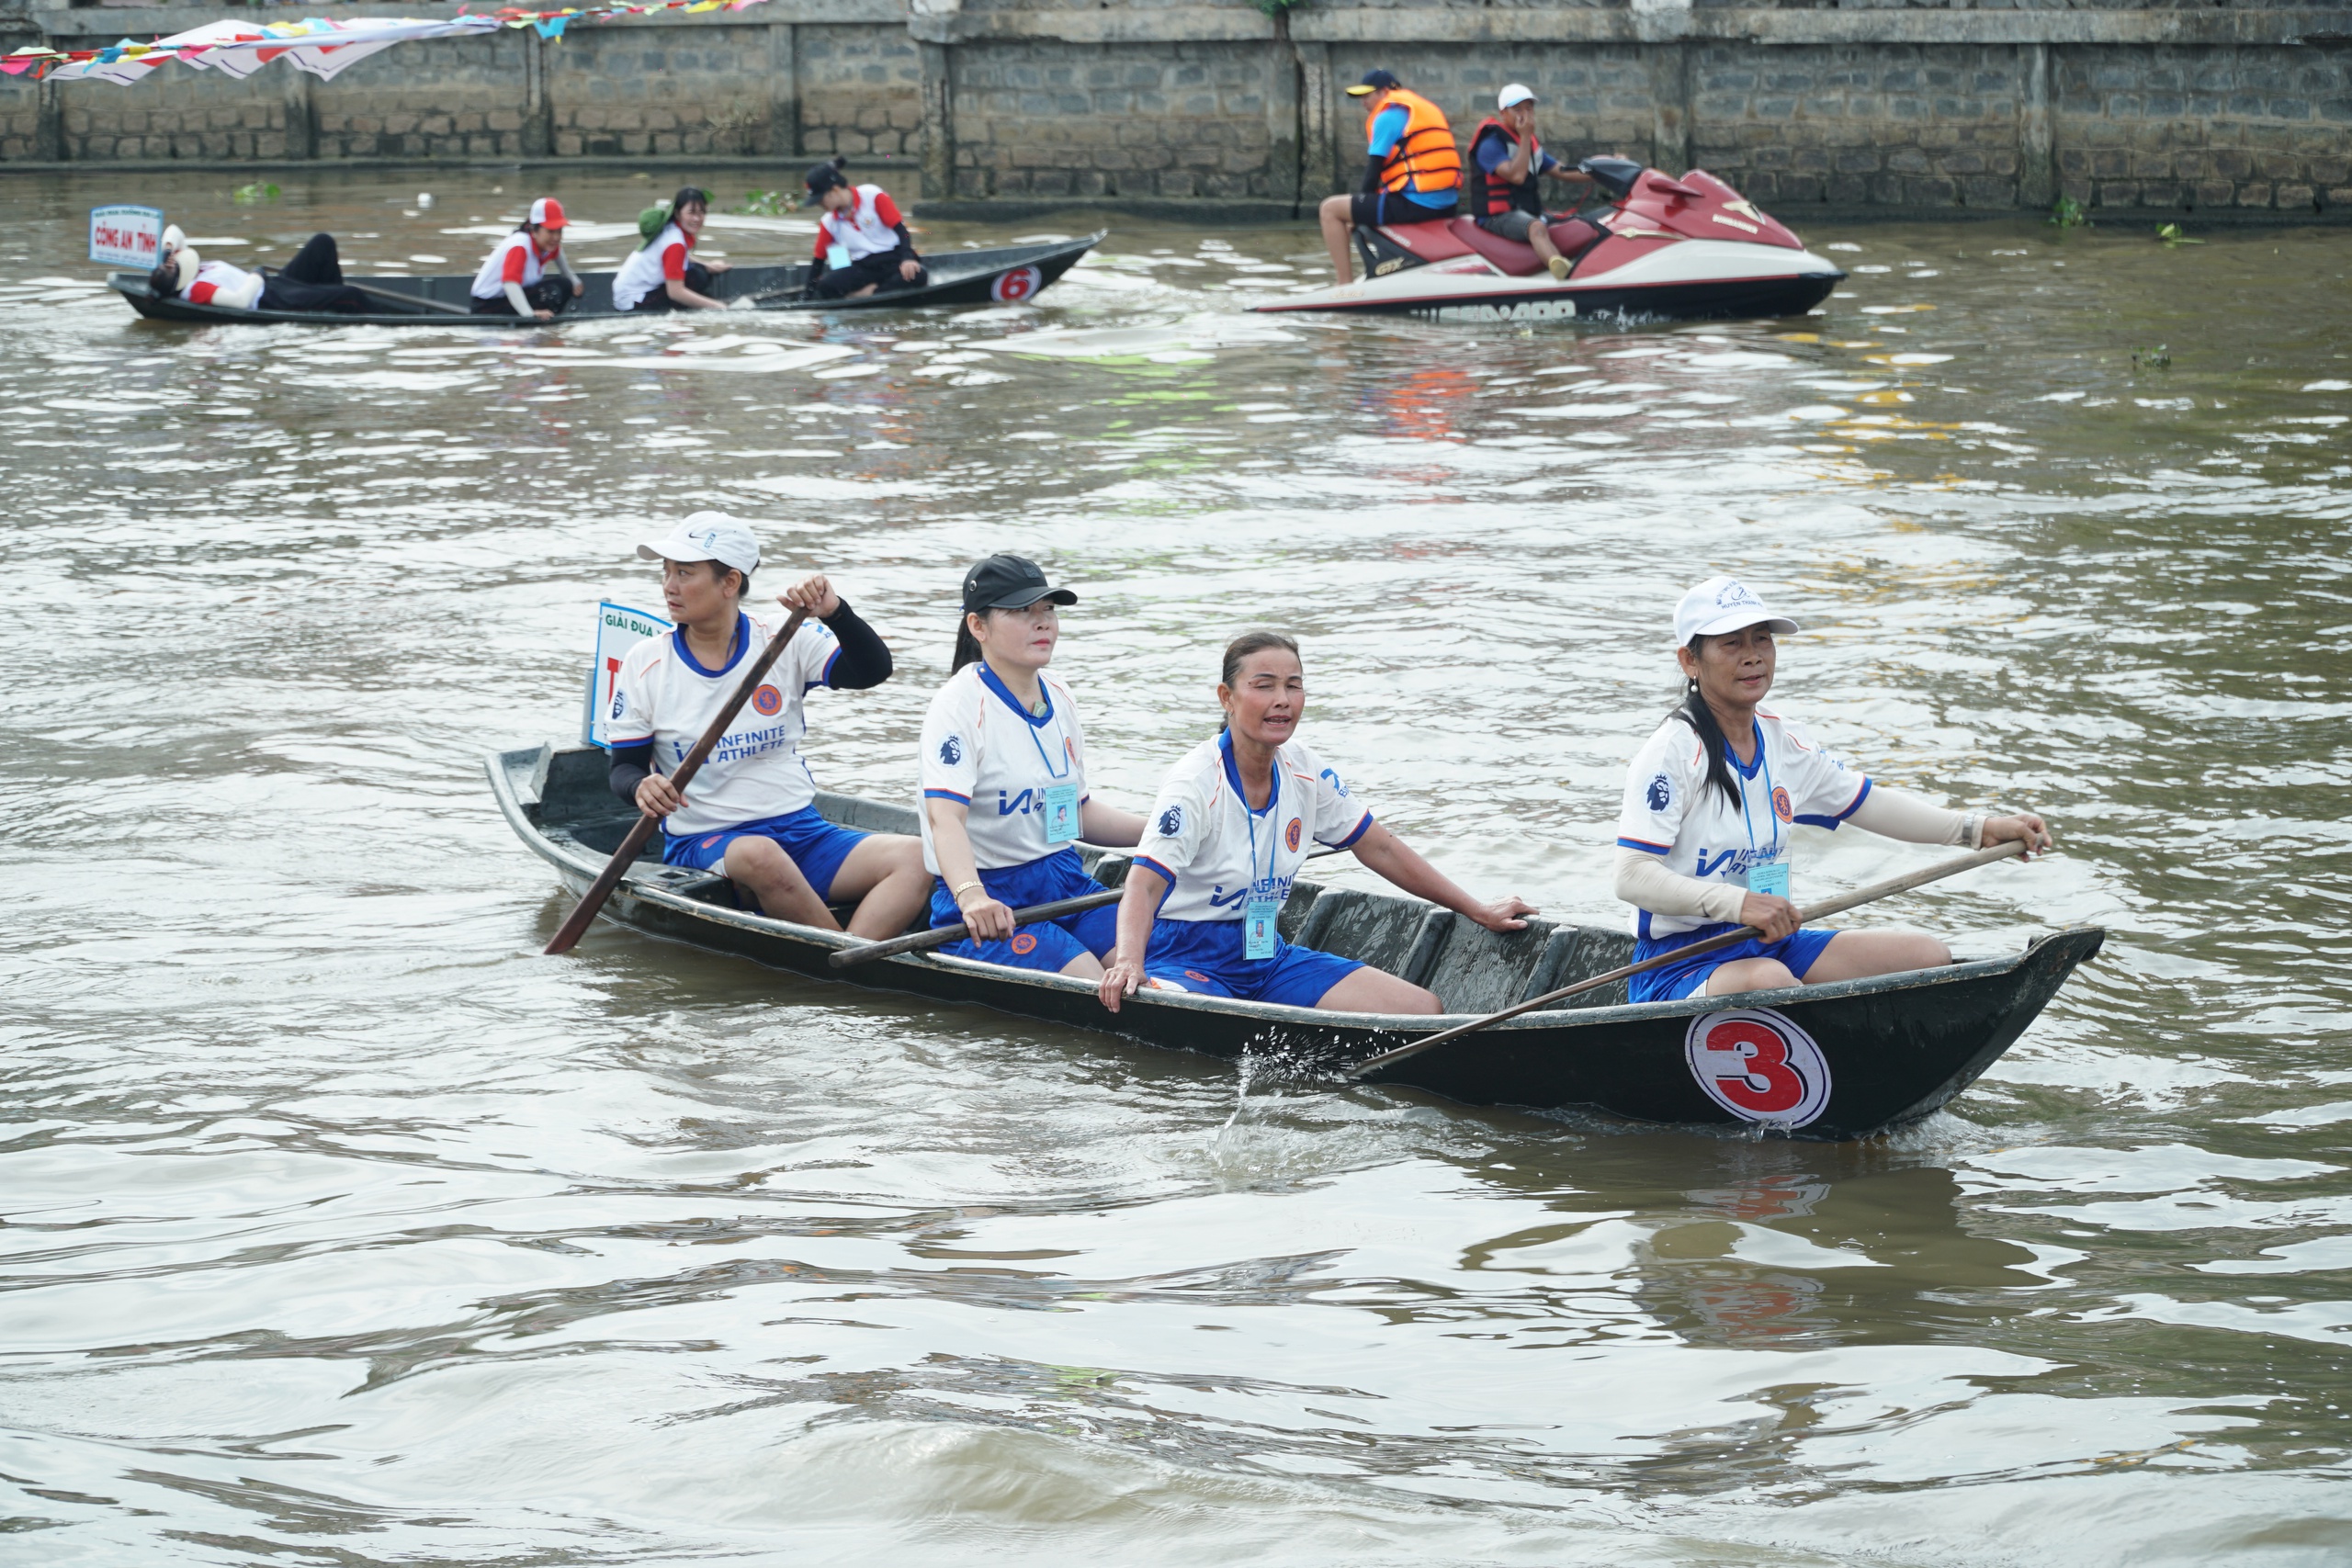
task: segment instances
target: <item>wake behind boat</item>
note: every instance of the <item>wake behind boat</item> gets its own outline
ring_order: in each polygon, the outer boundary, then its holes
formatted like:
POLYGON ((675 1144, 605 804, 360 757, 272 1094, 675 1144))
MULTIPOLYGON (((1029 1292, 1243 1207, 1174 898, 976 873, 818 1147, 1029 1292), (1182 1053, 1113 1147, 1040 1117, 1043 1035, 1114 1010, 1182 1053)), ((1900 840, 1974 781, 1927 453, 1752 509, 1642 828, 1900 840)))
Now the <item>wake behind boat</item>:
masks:
MULTIPOLYGON (((930 275, 926 284, 859 298, 820 299, 806 295, 811 268, 806 264, 736 266, 712 278, 712 295, 740 308, 795 311, 865 310, 1023 302, 1057 280, 1107 235, 1105 231, 1068 241, 941 253, 925 257, 930 275)), ((116 271, 107 280, 142 316, 156 320, 204 323, 232 322, 323 325, 449 325, 461 321, 500 330, 547 328, 582 319, 660 320, 670 312, 621 312, 612 308, 613 272, 582 272, 585 289, 574 307, 549 320, 471 314, 473 274, 348 276, 345 281, 363 290, 381 309, 365 314, 239 309, 154 294, 145 273, 116 271)))
MULTIPOLYGON (((1582 1106, 1645 1122, 1768 1128, 1817 1140, 1869 1137, 1918 1121, 1965 1090, 2019 1036, 2075 966, 2098 952, 2104 932, 2079 927, 2040 939, 2020 953, 1855 981, 1630 1006, 1622 980, 1555 1010, 1531 1012, 1370 1075, 1365 1081, 1416 1087, 1464 1103, 1555 1110, 1582 1106)), ((1311 1066, 1342 1066, 1625 963, 1634 944, 1624 932, 1530 919, 1525 930, 1498 935, 1416 899, 1297 882, 1279 919, 1285 940, 1386 968, 1435 992, 1446 1011, 1436 1017, 1340 1013, 1168 990, 1138 990, 1116 1017, 1103 1010, 1091 980, 916 953, 836 970, 827 959, 859 939, 741 909, 727 877, 646 856, 629 868, 605 911, 627 926, 822 979, 909 992, 1227 1059, 1280 1053, 1311 1066)), ((637 818, 607 789, 608 754, 594 746, 541 746, 497 752, 485 760, 492 793, 513 829, 576 893, 594 882, 637 818)), ((914 832, 913 813, 905 807, 820 793, 817 809, 832 823, 880 832, 914 832)), ((1097 881, 1117 886, 1129 863, 1091 851, 1085 857, 1097 881)))
POLYGON ((1457 321, 1570 319, 1721 319, 1799 315, 1815 308, 1847 276, 1836 264, 1805 250, 1795 234, 1744 199, 1727 183, 1699 170, 1677 179, 1622 158, 1595 157, 1578 165, 1611 198, 1547 225, 1554 243, 1571 265, 1567 277, 1555 281, 1532 248, 1482 229, 1469 218, 1355 231, 1363 271, 1355 282, 1301 293, 1253 307, 1266 312, 1342 311, 1408 314, 1457 321))

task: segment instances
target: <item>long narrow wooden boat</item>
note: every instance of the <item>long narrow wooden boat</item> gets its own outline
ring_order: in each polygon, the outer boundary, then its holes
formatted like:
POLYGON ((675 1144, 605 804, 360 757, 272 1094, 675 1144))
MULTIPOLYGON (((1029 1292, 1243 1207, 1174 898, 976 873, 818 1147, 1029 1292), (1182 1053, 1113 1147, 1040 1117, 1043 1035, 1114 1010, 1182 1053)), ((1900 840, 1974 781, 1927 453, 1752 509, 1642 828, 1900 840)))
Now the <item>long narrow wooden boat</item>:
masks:
MULTIPOLYGON (((1925 971, 1737 997, 1629 1006, 1623 982, 1555 1010, 1532 1012, 1370 1075, 1365 1082, 1415 1087, 1464 1103, 1560 1110, 1589 1108, 1637 1122, 1748 1128, 1822 1140, 1877 1135, 1925 1117, 1965 1089, 2021 1034, 2075 967, 2099 951, 2103 931, 2075 927, 2040 939, 2019 953, 1925 971)), ((1410 898, 1299 882, 1281 919, 1286 938, 1396 971, 1437 993, 1448 1013, 1433 1018, 1340 1013, 1166 992, 1142 992, 1114 1017, 1083 981, 931 954, 908 954, 835 971, 826 958, 856 940, 738 908, 729 881, 647 858, 629 871, 605 912, 630 927, 820 978, 908 992, 1228 1059, 1278 1055, 1295 1071, 1334 1068, 1629 961, 1633 939, 1622 932, 1532 919, 1525 931, 1500 935, 1410 898)), ((515 833, 577 893, 596 877, 634 818, 606 789, 607 755, 593 746, 544 746, 492 753, 485 763, 494 796, 515 833)), ((916 827, 910 807, 820 793, 820 812, 843 826, 910 834, 916 827)), ((1123 857, 1089 852, 1096 879, 1114 886, 1126 871, 1123 857)))
MULTIPOLYGON (((1105 231, 1069 241, 939 253, 925 257, 930 276, 925 285, 857 299, 826 300, 804 297, 810 269, 807 264, 735 266, 715 277, 712 297, 729 301, 750 299, 762 310, 823 311, 1017 303, 1033 298, 1062 276, 1107 234, 1105 231)), ((472 273, 418 276, 347 276, 348 281, 388 295, 419 300, 413 307, 385 299, 380 310, 367 314, 240 310, 153 295, 144 273, 110 272, 107 282, 143 317, 174 321, 329 325, 447 325, 469 319, 450 310, 470 311, 472 273)), ((612 308, 612 272, 581 273, 586 289, 571 308, 549 321, 497 316, 469 318, 478 324, 505 330, 553 327, 585 319, 643 319, 612 308)))

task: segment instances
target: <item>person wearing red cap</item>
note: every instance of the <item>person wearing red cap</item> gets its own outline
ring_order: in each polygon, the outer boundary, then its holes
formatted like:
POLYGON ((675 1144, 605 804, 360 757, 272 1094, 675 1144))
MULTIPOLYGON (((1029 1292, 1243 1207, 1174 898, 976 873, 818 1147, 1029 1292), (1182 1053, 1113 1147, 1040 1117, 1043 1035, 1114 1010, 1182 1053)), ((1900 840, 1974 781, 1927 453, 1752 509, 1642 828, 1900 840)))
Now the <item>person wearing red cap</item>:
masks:
POLYGON ((561 245, 566 219, 560 202, 552 197, 534 199, 522 225, 501 240, 478 272, 471 286, 472 313, 549 320, 584 291, 584 284, 572 271, 561 245), (545 274, 551 261, 561 276, 550 277, 545 274))

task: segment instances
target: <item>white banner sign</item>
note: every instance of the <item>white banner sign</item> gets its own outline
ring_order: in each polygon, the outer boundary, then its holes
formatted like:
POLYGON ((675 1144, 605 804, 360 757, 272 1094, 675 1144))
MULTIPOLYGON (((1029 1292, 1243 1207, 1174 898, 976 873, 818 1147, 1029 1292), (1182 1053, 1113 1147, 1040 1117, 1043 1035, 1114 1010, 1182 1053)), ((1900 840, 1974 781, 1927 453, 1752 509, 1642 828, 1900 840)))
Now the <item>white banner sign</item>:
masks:
POLYGON ((93 209, 90 213, 89 260, 95 264, 151 271, 160 260, 160 243, 165 218, 161 209, 141 206, 118 205, 93 209))
POLYGON ((613 716, 616 682, 623 657, 632 646, 647 637, 666 635, 673 625, 660 615, 608 602, 600 602, 591 696, 589 739, 594 745, 608 746, 609 725, 613 716))

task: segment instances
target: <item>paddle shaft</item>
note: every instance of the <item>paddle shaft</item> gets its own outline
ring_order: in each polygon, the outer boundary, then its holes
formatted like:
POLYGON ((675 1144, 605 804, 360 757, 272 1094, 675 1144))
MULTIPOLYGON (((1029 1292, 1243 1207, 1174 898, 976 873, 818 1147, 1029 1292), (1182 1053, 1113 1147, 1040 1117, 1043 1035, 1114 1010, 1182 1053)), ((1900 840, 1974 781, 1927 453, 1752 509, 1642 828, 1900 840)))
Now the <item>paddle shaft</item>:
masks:
MULTIPOLYGON (((1631 964, 1552 991, 1512 1007, 1364 1059, 1344 1070, 1348 1077, 1360 1078, 1371 1071, 1413 1056, 1483 1029, 1654 968, 1727 948, 1764 934, 1756 927, 1743 927, 1631 964)), ((2010 840, 1878 883, 1800 909, 1800 924, 1808 924, 1998 860, 2015 856, 2027 847, 2021 840, 2010 840)))
MULTIPOLYGON (((411 294, 381 288, 346 279, 344 285, 372 297, 447 314, 470 317, 470 310, 411 294)), ((260 270, 266 276, 278 276, 281 268, 265 267, 260 270)))
MULTIPOLYGON (((910 952, 933 949, 961 940, 968 933, 967 925, 957 923, 836 952, 829 955, 828 963, 835 969, 910 952)), ((1012 919, 1016 926, 1081 912, 1118 901, 1124 895, 1124 887, 1066 898, 1012 911, 1012 919)), ((1334 849, 1325 849, 1311 852, 1306 859, 1312 860, 1340 852, 1334 849)))
MULTIPOLYGON (((807 617, 807 610, 795 610, 746 672, 729 699, 669 779, 682 794, 807 617)), ((662 818, 648 810, 640 815, 606 865, 544 952, 550 956, 564 953, 576 945, 662 818)))

